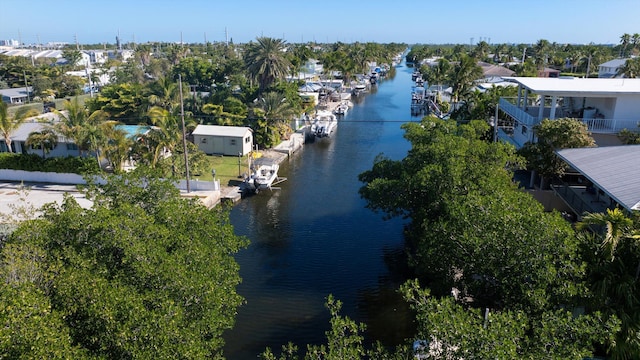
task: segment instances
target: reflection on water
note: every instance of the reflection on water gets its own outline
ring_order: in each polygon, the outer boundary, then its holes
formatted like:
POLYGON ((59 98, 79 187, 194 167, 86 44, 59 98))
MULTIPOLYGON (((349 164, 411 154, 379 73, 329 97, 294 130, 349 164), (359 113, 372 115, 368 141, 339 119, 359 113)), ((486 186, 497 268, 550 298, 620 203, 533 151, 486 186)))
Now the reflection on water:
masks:
POLYGON ((343 314, 368 324, 367 341, 379 340, 388 345, 393 345, 412 335, 411 314, 395 289, 405 278, 403 251, 403 223, 401 219, 382 220, 382 216, 367 209, 358 194, 359 187, 358 174, 371 168, 375 156, 380 153, 394 159, 404 158, 409 147, 400 126, 403 121, 415 121, 410 112, 411 68, 400 68, 394 78, 385 80, 376 89, 354 101, 355 105, 339 123, 338 129, 332 138, 308 144, 281 165, 279 175, 289 178, 278 190, 243 199, 231 212, 231 220, 238 234, 251 239, 251 245, 237 255, 243 281, 237 290, 248 301, 239 311, 235 328, 225 334, 225 356, 230 359, 254 359, 268 346, 277 351, 290 340, 304 350, 306 344, 319 344, 325 341, 325 332, 329 326, 329 313, 324 307, 325 296, 332 294, 344 303, 343 314))

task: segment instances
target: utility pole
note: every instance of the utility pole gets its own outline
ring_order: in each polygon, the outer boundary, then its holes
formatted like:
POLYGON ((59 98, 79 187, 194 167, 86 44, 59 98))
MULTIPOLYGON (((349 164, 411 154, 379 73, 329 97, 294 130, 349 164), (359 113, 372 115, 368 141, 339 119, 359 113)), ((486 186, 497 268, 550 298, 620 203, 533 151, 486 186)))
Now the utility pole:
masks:
POLYGON ((26 97, 26 102, 29 103, 29 93, 27 80, 26 71, 23 70, 24 79, 25 85, 25 90, 27 98, 26 97))
POLYGON ((179 90, 180 96, 181 116, 183 145, 184 153, 184 157, 186 172, 186 190, 188 194, 190 192, 189 171, 188 155, 187 148, 186 133, 184 115, 183 92, 182 87, 181 74, 179 74, 179 90))

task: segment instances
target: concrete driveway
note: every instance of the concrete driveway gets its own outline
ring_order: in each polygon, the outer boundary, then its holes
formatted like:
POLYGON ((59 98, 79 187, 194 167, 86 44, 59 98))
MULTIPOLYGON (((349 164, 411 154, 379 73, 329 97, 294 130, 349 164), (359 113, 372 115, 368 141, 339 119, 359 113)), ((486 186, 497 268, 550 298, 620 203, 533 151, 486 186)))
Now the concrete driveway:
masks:
POLYGON ((0 220, 8 218, 16 219, 21 209, 32 209, 36 210, 49 203, 56 203, 61 204, 63 199, 63 195, 67 193, 74 197, 79 204, 85 208, 91 207, 92 203, 77 189, 76 185, 64 185, 44 183, 26 183, 0 182, 0 220))

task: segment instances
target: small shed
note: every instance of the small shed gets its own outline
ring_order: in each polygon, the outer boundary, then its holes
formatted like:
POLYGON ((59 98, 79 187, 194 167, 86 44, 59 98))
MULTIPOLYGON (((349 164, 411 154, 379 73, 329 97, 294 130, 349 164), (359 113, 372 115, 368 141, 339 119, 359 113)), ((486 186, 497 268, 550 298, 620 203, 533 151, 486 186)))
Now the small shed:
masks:
POLYGON ((243 156, 247 154, 252 150, 253 144, 253 134, 251 129, 247 127, 207 125, 198 125, 192 133, 194 142, 200 150, 207 154, 217 154, 237 156, 240 154, 243 156))

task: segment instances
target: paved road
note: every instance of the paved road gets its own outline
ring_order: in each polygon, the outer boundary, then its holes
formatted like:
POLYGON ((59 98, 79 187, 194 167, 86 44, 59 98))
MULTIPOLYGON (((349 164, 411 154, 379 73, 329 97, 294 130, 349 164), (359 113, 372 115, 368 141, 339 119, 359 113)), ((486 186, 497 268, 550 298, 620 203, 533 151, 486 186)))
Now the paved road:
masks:
POLYGON ((61 204, 65 193, 71 194, 82 207, 89 208, 92 204, 77 188, 75 185, 65 185, 42 183, 28 183, 0 182, 0 217, 9 216, 14 216, 19 208, 28 208, 32 207, 38 209, 44 205, 50 203, 56 203, 61 204))

